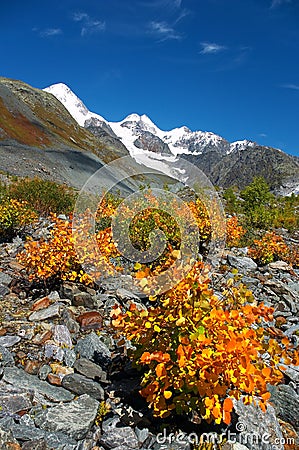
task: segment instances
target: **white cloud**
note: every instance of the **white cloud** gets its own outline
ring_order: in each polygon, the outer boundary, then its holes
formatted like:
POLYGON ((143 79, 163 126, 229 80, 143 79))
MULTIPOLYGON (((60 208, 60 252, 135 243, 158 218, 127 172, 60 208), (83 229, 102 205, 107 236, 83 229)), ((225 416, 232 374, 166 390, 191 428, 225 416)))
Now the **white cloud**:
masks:
POLYGON ((299 90, 299 85, 295 84, 285 84, 281 86, 283 87, 283 88, 295 90, 299 90))
POLYGON ((79 22, 86 19, 88 20, 89 18, 88 14, 83 12, 78 12, 74 13, 72 17, 74 21, 79 22))
POLYGON ((82 37, 89 34, 94 34, 96 33, 105 31, 106 27, 106 22, 104 21, 95 19, 89 16, 87 13, 83 12, 77 12, 72 15, 73 20, 81 24, 81 35, 82 37))
POLYGON ((46 37, 57 36, 62 34, 62 30, 59 28, 49 28, 47 29, 41 30, 39 33, 41 37, 46 37))
POLYGON ((159 38, 160 41, 171 40, 178 40, 182 38, 180 34, 176 32, 174 28, 166 22, 164 21, 161 22, 153 21, 149 24, 150 31, 152 34, 159 38))
POLYGON ((215 43, 203 42, 200 44, 202 48, 200 52, 202 54, 215 54, 220 52, 226 49, 226 47, 222 45, 217 44, 215 43))

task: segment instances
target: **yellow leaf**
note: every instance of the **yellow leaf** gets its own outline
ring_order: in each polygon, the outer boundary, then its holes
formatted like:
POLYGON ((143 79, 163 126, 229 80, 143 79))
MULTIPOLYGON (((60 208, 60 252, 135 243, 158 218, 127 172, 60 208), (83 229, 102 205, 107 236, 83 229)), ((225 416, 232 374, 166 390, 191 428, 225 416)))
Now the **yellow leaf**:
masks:
POLYGON ((170 399, 172 396, 172 392, 167 390, 165 391, 164 392, 164 396, 166 399, 170 399))
POLYGON ((137 262, 134 266, 135 271, 136 270, 140 270, 142 267, 142 265, 141 264, 137 262))
POLYGON ((146 322, 145 325, 146 328, 149 329, 153 326, 152 325, 150 322, 146 322))
POLYGON ((154 325, 154 329, 156 332, 160 332, 161 330, 161 329, 158 325, 154 325))

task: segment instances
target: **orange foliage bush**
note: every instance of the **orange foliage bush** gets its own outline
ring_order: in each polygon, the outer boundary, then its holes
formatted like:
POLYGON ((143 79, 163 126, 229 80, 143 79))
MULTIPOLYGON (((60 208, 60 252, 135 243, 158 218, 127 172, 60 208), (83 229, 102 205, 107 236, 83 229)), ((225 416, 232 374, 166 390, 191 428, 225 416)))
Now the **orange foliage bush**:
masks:
POLYGON ((298 354, 292 349, 287 337, 279 342, 273 339, 265 324, 273 319, 273 309, 267 307, 263 304, 257 305, 250 291, 243 285, 236 286, 232 278, 223 291, 221 300, 209 287, 209 278, 202 273, 203 269, 202 263, 197 263, 185 279, 158 299, 152 298, 158 304, 145 310, 132 303, 128 312, 123 312, 116 306, 112 312, 112 323, 116 330, 130 340, 135 348, 131 355, 137 366, 146 366, 147 370, 143 378, 141 394, 146 398, 152 408, 154 416, 167 417, 174 411, 178 413, 187 413, 193 410, 200 412, 202 418, 210 421, 230 423, 233 405, 232 398, 239 399, 243 394, 245 403, 253 403, 255 397, 259 397, 259 404, 264 411, 270 395, 267 391, 266 383, 277 384, 284 378, 279 363, 299 363, 298 354), (270 358, 266 360, 262 359, 264 353, 269 353, 270 358))
POLYGON ((249 249, 249 256, 259 262, 263 264, 267 264, 273 261, 278 260, 282 260, 294 265, 294 266, 298 266, 299 262, 299 252, 297 246, 288 246, 284 239, 280 236, 274 232, 268 232, 259 240, 254 240, 253 245, 249 249))
MULTIPOLYGON (((82 265, 85 256, 86 260, 90 260, 93 256, 82 248, 82 252, 80 261, 77 252, 80 248, 81 242, 75 249, 76 241, 76 236, 72 234, 72 221, 60 219, 54 214, 52 214, 53 225, 48 239, 42 239, 38 241, 29 240, 25 245, 24 251, 18 255, 18 259, 25 267, 29 275, 29 280, 47 280, 51 278, 73 281, 79 281, 85 284, 92 284, 94 279, 82 270, 82 265)), ((117 249, 114 246, 112 241, 111 228, 99 231, 96 235, 96 242, 102 253, 102 258, 118 255, 117 249)), ((84 238, 88 243, 90 225, 87 220, 83 224, 82 231, 84 238)))
POLYGON ((241 239, 244 235, 246 231, 239 223, 237 216, 233 216, 227 219, 227 239, 226 244, 227 242, 228 247, 237 247, 240 245, 241 239))

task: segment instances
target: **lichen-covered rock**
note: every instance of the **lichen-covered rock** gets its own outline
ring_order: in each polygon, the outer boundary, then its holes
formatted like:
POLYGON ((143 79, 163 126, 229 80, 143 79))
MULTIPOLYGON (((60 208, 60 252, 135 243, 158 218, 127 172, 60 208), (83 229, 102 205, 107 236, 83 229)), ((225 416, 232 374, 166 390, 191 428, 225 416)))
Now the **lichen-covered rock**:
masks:
POLYGON ((61 432, 67 434, 68 436, 77 440, 84 438, 92 426, 96 417, 99 405, 97 401, 86 394, 81 396, 77 399, 67 404, 59 405, 37 412, 34 419, 37 426, 45 430, 55 432, 61 432))

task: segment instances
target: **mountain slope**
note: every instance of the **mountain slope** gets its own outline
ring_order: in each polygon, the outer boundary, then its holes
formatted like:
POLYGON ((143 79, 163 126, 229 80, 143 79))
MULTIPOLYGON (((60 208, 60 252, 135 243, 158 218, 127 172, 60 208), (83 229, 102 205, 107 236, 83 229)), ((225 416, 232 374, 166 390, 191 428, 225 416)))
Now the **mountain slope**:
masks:
MULTIPOLYGON (((34 88, 23 82, 0 77, 0 171, 20 176, 34 176, 66 183, 80 189, 90 176, 105 164, 122 156, 129 156, 128 150, 113 133, 111 130, 98 127, 93 131, 94 122, 89 123, 92 132, 78 124, 58 99, 50 93, 34 88)), ((158 185, 171 181, 162 174, 162 180, 158 173, 150 176, 141 176, 139 181, 145 183, 152 182, 158 185)), ((128 180, 123 183, 121 188, 128 191, 135 190, 137 185, 135 180, 128 180)), ((132 169, 140 170, 140 166, 132 158, 131 163, 132 169)), ((144 171, 148 170, 143 166, 144 171)))
MULTIPOLYGON (((161 130, 145 115, 131 114, 119 122, 110 122, 98 114, 89 111, 82 101, 63 83, 50 86, 44 90, 52 93, 62 102, 79 124, 85 127, 98 136, 105 132, 119 143, 125 146, 136 161, 150 167, 154 167, 169 174, 169 167, 179 156, 191 162, 202 170, 211 180, 215 184, 225 187, 235 185, 242 188, 249 184, 255 176, 264 176, 272 189, 280 193, 287 194, 297 189, 299 185, 299 159, 274 148, 262 146, 254 142, 246 140, 230 143, 222 137, 210 132, 192 131, 185 126, 168 131, 161 130)), ((180 180, 183 164, 177 162, 177 175, 180 180)))

